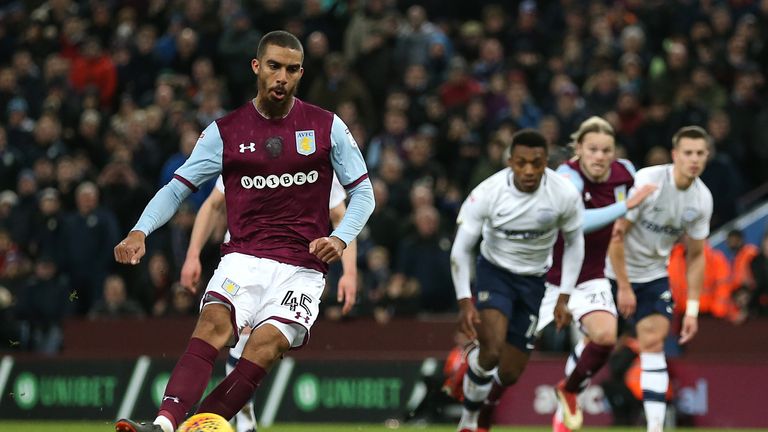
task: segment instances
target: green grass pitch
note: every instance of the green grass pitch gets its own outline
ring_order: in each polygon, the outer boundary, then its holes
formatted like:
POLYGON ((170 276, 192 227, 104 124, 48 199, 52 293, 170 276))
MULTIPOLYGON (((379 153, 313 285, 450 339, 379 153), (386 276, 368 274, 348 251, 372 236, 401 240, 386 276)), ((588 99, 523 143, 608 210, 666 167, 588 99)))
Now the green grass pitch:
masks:
MULTIPOLYGON (((455 426, 431 426, 419 427, 415 426, 389 427, 378 424, 320 424, 306 423, 304 424, 277 424, 269 428, 259 428, 259 432, 390 432, 394 431, 455 432, 455 426)), ((0 421, 0 431, 17 432, 110 432, 114 431, 112 422, 73 422, 51 421, 0 421)), ((549 432, 552 428, 540 427, 495 427, 493 432, 549 432)), ((678 428, 673 431, 706 432, 720 432, 730 430, 742 432, 757 432, 759 429, 728 429, 678 428)), ((646 428, 588 428, 591 430, 609 432, 642 432, 646 428)))

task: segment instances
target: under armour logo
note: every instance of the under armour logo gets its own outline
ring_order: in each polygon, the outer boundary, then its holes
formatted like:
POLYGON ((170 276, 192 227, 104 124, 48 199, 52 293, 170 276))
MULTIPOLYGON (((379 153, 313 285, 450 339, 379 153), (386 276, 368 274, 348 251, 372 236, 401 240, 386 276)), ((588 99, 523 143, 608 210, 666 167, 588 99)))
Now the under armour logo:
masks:
POLYGON ((255 143, 250 143, 247 145, 244 143, 242 143, 238 146, 240 146, 240 153, 245 153, 246 148, 247 149, 251 152, 254 152, 256 148, 256 147, 255 143))
MULTIPOLYGON (((301 313, 299 310, 297 313, 296 311, 295 319, 301 319, 302 317, 301 313)), ((303 318, 306 324, 309 324, 310 318, 311 317, 307 316, 303 318)))
POLYGON ((180 403, 180 399, 178 397, 170 396, 164 396, 163 399, 163 401, 168 400, 170 400, 177 404, 180 403))

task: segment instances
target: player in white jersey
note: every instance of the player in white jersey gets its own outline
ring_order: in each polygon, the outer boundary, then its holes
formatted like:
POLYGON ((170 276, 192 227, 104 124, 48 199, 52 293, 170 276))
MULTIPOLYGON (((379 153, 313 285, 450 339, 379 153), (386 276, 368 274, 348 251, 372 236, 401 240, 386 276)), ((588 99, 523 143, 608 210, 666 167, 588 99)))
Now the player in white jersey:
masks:
MULTIPOLYGON (((478 339, 479 347, 468 354, 468 370, 463 382, 464 406, 458 430, 462 432, 474 432, 477 428, 478 412, 491 388, 495 373, 503 386, 511 385, 518 379, 529 359, 540 303, 545 291, 544 276, 551 263, 551 253, 559 231, 565 239, 562 293, 569 294, 575 285, 584 256, 584 241, 582 230, 583 205, 579 193, 569 181, 547 168, 547 147, 545 138, 534 130, 522 130, 514 135, 508 153, 507 163, 509 167, 491 176, 475 188, 463 204, 457 220, 459 226, 451 253, 452 274, 459 306, 459 330, 471 339, 478 339), (473 304, 470 282, 473 249, 482 235, 476 274, 477 304, 473 304)), ((559 326, 566 324, 569 317, 558 312, 555 317, 559 326)))
POLYGON ((669 381, 663 347, 664 341, 669 331, 673 308, 673 301, 669 287, 667 265, 672 247, 681 236, 685 236, 688 291, 688 299, 679 342, 687 343, 697 332, 698 301, 704 275, 704 242, 708 235, 713 203, 711 192, 699 178, 706 165, 711 139, 705 130, 697 126, 689 126, 680 129, 673 137, 672 164, 649 167, 637 171, 635 185, 629 196, 638 188, 650 183, 658 185, 658 189, 638 207, 628 212, 625 218, 616 222, 608 255, 609 261, 605 273, 617 287, 617 303, 620 314, 634 321, 640 349, 641 367, 641 386, 648 431, 658 432, 663 430, 666 408, 665 397, 669 381))
MULTIPOLYGON (((201 207, 196 217, 192 231, 185 261, 182 267, 180 283, 194 295, 197 291, 201 275, 200 254, 203 246, 211 235, 215 227, 226 223, 226 214, 225 189, 222 176, 219 176, 211 193, 201 207)), ((344 251, 341 259, 343 274, 338 283, 337 300, 343 302, 342 313, 347 314, 355 304, 357 286, 356 249, 356 241, 352 241, 344 251)), ((345 200, 346 193, 334 173, 329 202, 330 219, 333 226, 337 226, 343 217, 346 210, 345 200)), ((237 432, 246 432, 255 431, 257 427, 252 399, 236 414, 235 421, 237 432)), ((251 330, 249 327, 245 327, 237 344, 229 350, 229 355, 225 366, 227 375, 231 373, 240 357, 251 330)), ((223 243, 229 242, 230 234, 228 229, 224 236, 223 243)))

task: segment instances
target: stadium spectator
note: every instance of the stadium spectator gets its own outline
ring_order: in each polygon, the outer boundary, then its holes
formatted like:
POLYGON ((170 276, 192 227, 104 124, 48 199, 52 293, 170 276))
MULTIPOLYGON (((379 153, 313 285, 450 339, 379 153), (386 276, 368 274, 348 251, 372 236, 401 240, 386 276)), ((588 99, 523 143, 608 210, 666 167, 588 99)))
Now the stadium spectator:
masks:
POLYGON ((99 191, 95 184, 87 181, 78 186, 75 193, 76 207, 75 211, 65 217, 62 229, 62 234, 64 247, 62 254, 64 262, 62 267, 68 274, 71 286, 77 292, 76 311, 80 314, 86 314, 97 300, 101 298, 104 280, 111 270, 113 265, 110 255, 111 250, 119 235, 117 221, 113 213, 99 204, 99 191))
POLYGON ((746 304, 749 318, 762 317, 768 316, 768 233, 763 235, 760 247, 760 254, 753 259, 750 266, 754 279, 754 287, 748 290, 746 304))
POLYGON ((59 271, 55 259, 50 256, 41 256, 35 263, 34 272, 20 289, 18 296, 17 313, 22 325, 21 330, 21 344, 26 349, 50 355, 58 351, 62 342, 62 334, 61 323, 63 319, 69 312, 69 306, 76 297, 69 292, 71 286, 66 277, 59 271))
POLYGON ((119 275, 110 275, 105 278, 102 298, 96 302, 89 312, 88 315, 90 319, 106 319, 129 318, 140 318, 145 315, 141 305, 133 299, 127 296, 125 281, 119 275))

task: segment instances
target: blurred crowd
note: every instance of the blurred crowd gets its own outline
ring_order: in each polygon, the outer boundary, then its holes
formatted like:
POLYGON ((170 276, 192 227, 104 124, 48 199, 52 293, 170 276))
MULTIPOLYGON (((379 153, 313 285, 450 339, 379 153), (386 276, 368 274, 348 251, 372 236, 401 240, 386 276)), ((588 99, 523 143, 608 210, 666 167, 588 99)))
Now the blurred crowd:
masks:
MULTIPOLYGON (((255 78, 249 65, 262 34, 285 28, 305 43, 304 75, 297 96, 337 113, 346 122, 367 159, 378 207, 359 239, 359 299, 354 315, 372 315, 384 323, 394 315, 449 312, 455 307, 448 257, 458 209, 469 190, 504 165, 501 155, 516 129, 538 127, 549 140, 553 166, 568 157, 569 135, 590 115, 603 116, 615 127, 620 153, 640 167, 668 162, 672 132, 684 124, 703 125, 714 137, 710 163, 703 177, 715 197, 714 227, 723 224, 742 211, 740 197, 768 181, 768 110, 765 81, 768 70, 768 0, 624 0, 497 1, 389 0, 21 0, 0 2, 0 340, 25 349, 53 352, 61 345, 60 324, 65 317, 172 316, 196 314, 197 299, 177 283, 196 211, 211 189, 212 183, 191 196, 168 225, 148 238, 148 252, 139 267, 116 266, 111 249, 132 227, 147 202, 189 155, 201 131, 212 121, 255 96, 255 78)), ((755 252, 763 266, 745 295, 768 291, 768 244, 755 252)), ((203 250, 204 274, 210 274, 218 261, 218 236, 203 250)), ((327 316, 338 317, 332 296, 328 296, 327 316)), ((333 292, 336 267, 328 280, 333 292)))

